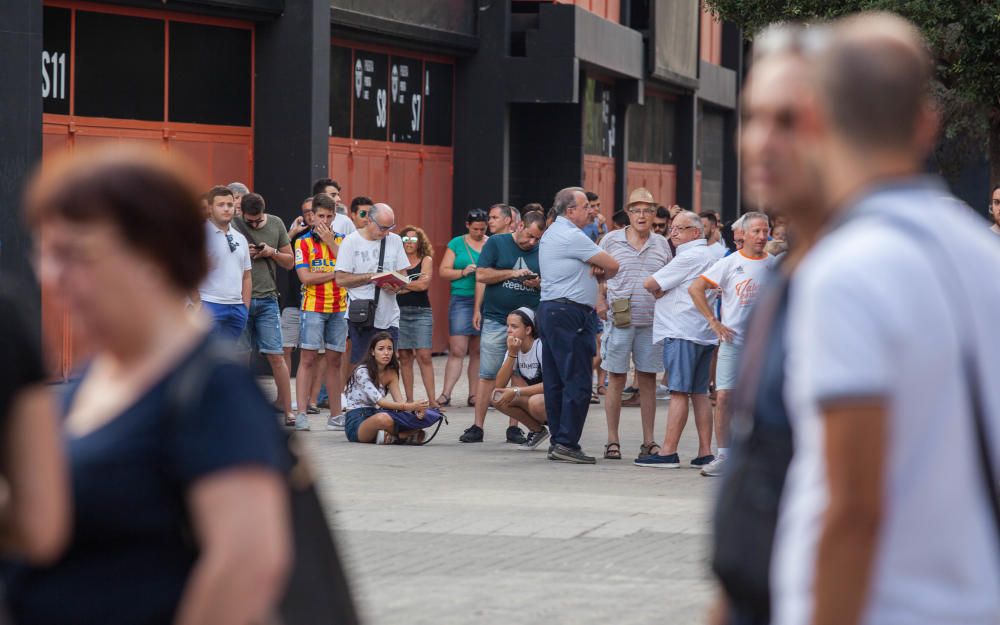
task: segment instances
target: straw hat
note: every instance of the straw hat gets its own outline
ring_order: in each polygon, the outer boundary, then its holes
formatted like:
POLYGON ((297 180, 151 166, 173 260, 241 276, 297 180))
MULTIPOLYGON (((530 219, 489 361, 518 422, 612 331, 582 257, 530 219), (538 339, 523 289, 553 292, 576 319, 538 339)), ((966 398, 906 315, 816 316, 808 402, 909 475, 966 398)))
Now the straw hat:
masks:
POLYGON ((630 194, 627 206, 628 207, 638 203, 645 203, 655 207, 656 203, 650 191, 643 187, 640 187, 633 190, 630 194))

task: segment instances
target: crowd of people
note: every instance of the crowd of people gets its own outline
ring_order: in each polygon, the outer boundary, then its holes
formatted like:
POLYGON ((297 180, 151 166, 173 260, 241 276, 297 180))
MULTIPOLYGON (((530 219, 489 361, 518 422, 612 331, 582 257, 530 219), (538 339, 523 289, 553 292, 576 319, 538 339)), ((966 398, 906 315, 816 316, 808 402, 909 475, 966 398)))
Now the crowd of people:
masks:
MULTIPOLYGON (((213 187, 204 196, 210 272, 191 298, 212 316, 217 334, 237 341, 244 352, 258 351, 271 367, 277 391, 275 406, 287 426, 309 431, 311 416, 328 406, 327 428, 364 442, 401 440, 390 418, 384 436, 356 436, 352 414, 398 404, 397 393, 411 410, 448 408, 466 357, 472 424, 459 436, 462 443, 483 442, 487 412, 494 408, 509 418, 505 441, 532 450, 550 437, 549 415, 564 412, 559 395, 573 396, 571 408, 581 427, 590 405, 603 396, 608 435, 603 458, 621 460, 620 427, 622 406, 640 406, 643 441, 635 457, 636 466, 678 468, 677 446, 691 405, 699 435, 699 453, 690 463, 708 476, 721 475, 727 453, 728 405, 749 310, 774 258, 765 248, 779 242, 765 213, 749 213, 726 225, 714 211, 695 212, 660 205, 646 188, 636 188, 608 227, 598 194, 573 187, 561 190, 549 211, 536 202, 520 209, 503 203, 467 212, 464 233, 450 240, 438 264, 426 233, 416 224, 398 228, 392 207, 360 195, 345 206, 338 182, 321 178, 301 205, 302 214, 288 226, 266 210, 264 198, 239 183, 213 187), (543 343, 560 340, 555 329, 545 337, 543 311, 557 308, 566 329, 595 336, 586 369, 597 377, 561 379, 557 359, 545 366, 543 343), (354 379, 384 332, 391 337, 397 384, 375 384, 383 398, 367 393, 370 405, 342 404, 346 387, 366 388, 354 379), (448 357, 442 388, 437 392, 432 359, 433 315, 429 294, 435 267, 450 284, 448 357), (658 444, 654 430, 657 398, 669 399, 664 444, 658 444), (299 351, 294 403, 291 391, 291 353, 299 351), (403 281, 375 284, 377 275, 395 271, 403 281), (415 363, 426 399, 415 402, 415 363), (289 296, 280 295, 278 273, 287 273, 289 296), (543 370, 557 377, 556 384, 543 385, 543 370), (586 311, 584 322, 566 322, 586 311), (713 454, 713 428, 719 445, 713 454), (541 261, 547 245, 550 260, 541 261)), ((578 449, 578 433, 552 439, 551 452, 561 444, 573 451, 572 462, 594 461, 578 449)))
POLYGON ((335 180, 318 179, 291 225, 266 210, 265 199, 238 182, 196 193, 189 174, 160 154, 116 150, 51 164, 30 186, 27 219, 44 243, 39 261, 41 284, 59 290, 91 344, 94 356, 57 409, 38 392, 43 368, 7 306, 4 344, 25 354, 3 377, 16 382, 0 398, 8 423, 7 477, 13 495, 6 549, 20 559, 7 573, 9 610, 24 623, 264 623, 276 603, 292 557, 285 477, 292 461, 278 422, 302 432, 328 402, 327 427, 358 443, 423 445, 426 433, 405 415, 430 422, 449 406, 466 357, 472 422, 460 442, 481 443, 490 407, 509 419, 505 440, 528 452, 547 442, 548 460, 595 465, 580 443, 588 413, 603 394, 607 431, 603 460, 620 461, 622 405, 638 405, 643 441, 633 462, 638 467, 677 469, 680 437, 692 412, 699 446, 689 465, 721 481, 711 562, 722 591, 715 621, 732 625, 1000 622, 1000 506, 997 496, 1000 390, 985 377, 1000 366, 993 312, 1000 303, 1000 185, 991 194, 992 232, 922 169, 938 130, 926 46, 912 25, 892 15, 868 14, 810 28, 776 26, 759 37, 746 89, 740 143, 749 211, 727 225, 714 213, 660 205, 646 188, 633 188, 624 207, 605 220, 598 195, 573 185, 556 192, 550 208, 502 204, 468 212, 465 232, 450 241, 437 264, 427 234, 417 225, 398 227, 392 206, 360 195, 345 204, 335 180), (450 283, 448 361, 439 393, 432 364, 433 315, 429 296, 435 269, 450 283), (278 394, 272 407, 244 365, 249 351, 258 351, 271 368, 278 394), (71 483, 65 484, 54 414, 62 413, 71 483), (668 399, 662 443, 656 436, 657 397, 668 399), (294 350, 299 352, 293 401, 291 377, 294 350), (224 342, 236 359, 212 355, 224 342), (416 398, 415 364, 426 397, 416 398), (75 528, 67 531, 71 488, 75 528))

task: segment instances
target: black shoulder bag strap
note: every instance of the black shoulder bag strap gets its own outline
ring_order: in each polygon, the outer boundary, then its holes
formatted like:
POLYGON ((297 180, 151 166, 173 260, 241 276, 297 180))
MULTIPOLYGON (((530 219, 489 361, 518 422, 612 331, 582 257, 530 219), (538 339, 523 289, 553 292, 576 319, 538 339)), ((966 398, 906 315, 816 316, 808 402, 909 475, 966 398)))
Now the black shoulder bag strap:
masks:
MULTIPOLYGON (((384 259, 386 247, 386 238, 381 239, 380 250, 378 263, 376 273, 381 273, 383 270, 384 259)), ((378 303, 382 289, 376 285, 375 287, 374 304, 375 309, 377 310, 378 303)))
MULTIPOLYGON (((288 624, 335 623, 339 625, 358 625, 360 621, 340 554, 315 483, 312 469, 295 435, 285 434, 291 468, 284 477, 289 499, 293 554, 293 563, 283 595, 276 608, 275 622, 288 624)), ((179 371, 167 390, 168 429, 182 415, 198 410, 197 402, 205 395, 209 377, 215 368, 226 363, 239 363, 231 350, 213 338, 203 353, 198 354, 179 371)), ((180 530, 196 552, 198 545, 188 519, 180 530)), ((181 506, 186 510, 186 504, 182 499, 181 506)))
MULTIPOLYGON (((968 393, 976 438, 978 459, 995 526, 997 538, 1000 542, 1000 497, 991 452, 988 441, 988 428, 981 384, 981 374, 973 338, 967 330, 968 324, 957 327, 957 333, 961 342, 961 371, 968 393)), ((946 270, 942 263, 932 262, 938 274, 939 280, 946 290, 951 290, 952 299, 957 302, 970 302, 969 298, 962 293, 956 290, 954 276, 962 273, 947 254, 947 250, 942 249, 936 257, 945 260, 951 267, 951 274, 946 270)), ((907 221, 892 215, 879 214, 873 215, 887 219, 902 229, 935 247, 941 248, 940 244, 927 232, 907 221)), ((972 323, 971 316, 968 321, 972 323)))

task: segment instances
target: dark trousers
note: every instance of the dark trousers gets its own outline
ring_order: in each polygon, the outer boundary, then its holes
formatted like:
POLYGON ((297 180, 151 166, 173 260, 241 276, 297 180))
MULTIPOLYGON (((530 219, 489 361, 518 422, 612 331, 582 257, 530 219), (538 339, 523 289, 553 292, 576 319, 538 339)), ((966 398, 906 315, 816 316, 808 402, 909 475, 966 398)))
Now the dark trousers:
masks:
POLYGON ((580 449, 579 443, 589 408, 592 390, 592 361, 596 353, 596 330, 593 320, 593 312, 586 307, 551 301, 542 301, 538 308, 539 329, 543 344, 542 350, 543 384, 546 411, 552 442, 573 449, 580 449))

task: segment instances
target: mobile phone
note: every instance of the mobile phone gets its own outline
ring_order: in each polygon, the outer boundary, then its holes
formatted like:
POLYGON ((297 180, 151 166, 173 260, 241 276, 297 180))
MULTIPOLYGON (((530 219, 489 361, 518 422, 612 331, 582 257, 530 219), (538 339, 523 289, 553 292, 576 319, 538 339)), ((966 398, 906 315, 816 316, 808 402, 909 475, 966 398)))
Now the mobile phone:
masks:
POLYGON ((524 281, 534 280, 539 278, 538 274, 531 273, 523 276, 519 276, 519 280, 524 281))

